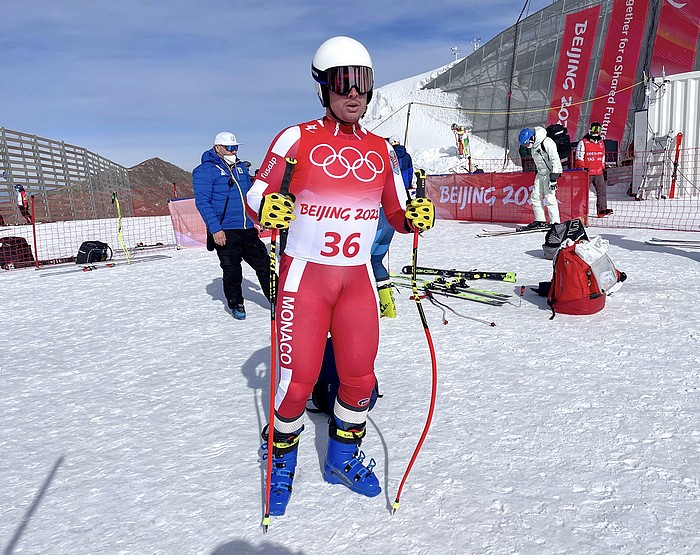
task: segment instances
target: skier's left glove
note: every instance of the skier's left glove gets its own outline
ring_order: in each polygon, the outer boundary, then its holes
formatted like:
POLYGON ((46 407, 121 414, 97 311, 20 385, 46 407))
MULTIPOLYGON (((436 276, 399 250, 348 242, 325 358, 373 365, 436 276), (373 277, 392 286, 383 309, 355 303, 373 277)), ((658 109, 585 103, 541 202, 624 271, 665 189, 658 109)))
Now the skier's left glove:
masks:
POLYGON ((409 231, 417 229, 420 231, 430 230, 434 225, 435 217, 435 211, 433 203, 427 198, 413 198, 407 205, 405 215, 406 223, 405 227, 409 231))
POLYGON ((293 214, 294 208, 294 197, 290 195, 285 196, 279 193, 275 192, 264 196, 258 212, 258 218, 261 226, 267 229, 288 229, 291 222, 297 217, 293 214))

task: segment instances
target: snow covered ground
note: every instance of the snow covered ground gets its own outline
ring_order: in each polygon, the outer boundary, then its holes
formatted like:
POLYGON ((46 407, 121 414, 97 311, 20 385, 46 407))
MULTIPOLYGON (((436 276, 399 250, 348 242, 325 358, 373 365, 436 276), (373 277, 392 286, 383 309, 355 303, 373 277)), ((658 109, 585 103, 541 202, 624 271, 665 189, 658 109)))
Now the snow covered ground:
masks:
MULTIPOLYGON (((0 272, 3 320, 0 330, 0 546, 4 555, 185 554, 221 555, 406 554, 700 554, 700 350, 698 250, 644 245, 651 236, 695 238, 691 233, 588 228, 610 240, 610 257, 630 278, 596 316, 550 316, 544 300, 528 289, 551 276, 551 262, 543 259, 540 234, 476 239, 483 224, 439 221, 420 241, 419 265, 517 272, 517 284, 479 281, 473 285, 514 294, 512 305, 490 307, 455 299, 447 301, 460 313, 496 321, 496 328, 450 314, 444 326, 439 309, 423 302, 438 356, 438 400, 432 427, 402 494, 400 510, 392 517, 390 507, 425 420, 431 389, 430 355, 415 305, 404 290, 397 295, 398 319, 381 321, 382 339, 376 368, 383 396, 371 413, 364 450, 375 459, 383 494, 370 500, 323 481, 320 470, 328 433, 324 417, 310 414, 302 440, 294 494, 285 517, 273 518, 268 534, 261 533, 264 473, 258 450, 269 401, 269 308, 247 265, 244 286, 249 318, 239 323, 225 310, 217 257, 203 249, 168 251, 169 259, 45 277, 61 268, 0 272), (522 305, 517 296, 521 285, 528 285, 522 305)), ((396 236, 389 256, 393 271, 410 262, 411 236, 396 236)))

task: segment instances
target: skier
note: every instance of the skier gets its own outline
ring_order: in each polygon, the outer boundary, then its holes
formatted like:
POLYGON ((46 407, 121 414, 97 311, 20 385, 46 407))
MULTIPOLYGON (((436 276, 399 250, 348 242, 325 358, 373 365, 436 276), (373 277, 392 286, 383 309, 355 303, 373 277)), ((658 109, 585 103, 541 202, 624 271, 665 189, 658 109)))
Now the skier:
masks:
POLYGON ((32 224, 32 218, 29 207, 29 203, 27 194, 22 184, 16 184, 15 189, 17 193, 17 200, 18 208, 20 213, 25 219, 27 224, 32 224))
POLYGON ((548 137, 545 128, 538 126, 533 129, 525 127, 519 134, 519 144, 529 148, 537 171, 531 195, 531 199, 535 220, 526 226, 518 227, 517 231, 541 229, 548 229, 551 224, 560 223, 558 204, 556 197, 557 181, 562 173, 562 167, 557 150, 556 145, 552 139, 548 137), (550 223, 547 225, 542 200, 542 196, 549 215, 550 223))
POLYGON ((434 222, 434 205, 427 199, 414 199, 407 204, 396 155, 386 140, 371 133, 358 124, 373 94, 373 73, 371 57, 363 45, 350 37, 336 36, 323 43, 313 56, 312 75, 326 116, 285 129, 275 137, 265 157, 256 181, 247 196, 249 208, 266 228, 289 229, 285 250, 280 261, 277 314, 281 377, 275 397, 274 430, 263 429, 263 439, 273 432, 274 443, 269 515, 283 515, 290 498, 306 404, 320 370, 329 330, 332 335, 340 386, 329 425, 329 439, 322 473, 327 482, 344 485, 353 491, 372 498, 381 492, 373 458, 367 462, 359 444, 365 436, 368 405, 375 385, 374 364, 379 342, 379 323, 377 301, 368 264, 381 204, 392 227, 402 233, 430 229, 434 222), (280 194, 286 158, 296 159, 287 197, 280 194))
MULTIPOLYGON (((371 248, 371 264, 378 290, 380 314, 382 317, 395 318, 396 314, 395 302, 393 294, 393 288, 388 271, 383 262, 389 248, 394 235, 394 230, 387 220, 383 209, 380 209, 379 221, 375 238, 371 248)), ((397 156, 401 173, 405 187, 407 191, 411 188, 413 177, 413 165, 411 157, 396 137, 389 137, 389 142, 392 146, 397 156)))
POLYGON ((459 157, 463 158, 468 155, 469 147, 469 139, 466 130, 465 126, 459 126, 455 123, 451 124, 451 129, 455 135, 456 143, 459 157))
POLYGON ((577 145, 575 158, 576 168, 582 168, 588 171, 590 182, 593 186, 596 192, 596 202, 597 216, 601 218, 613 213, 613 210, 607 208, 607 192, 604 172, 605 168, 605 146, 601 136, 602 125, 598 122, 591 122, 589 133, 587 133, 577 145))

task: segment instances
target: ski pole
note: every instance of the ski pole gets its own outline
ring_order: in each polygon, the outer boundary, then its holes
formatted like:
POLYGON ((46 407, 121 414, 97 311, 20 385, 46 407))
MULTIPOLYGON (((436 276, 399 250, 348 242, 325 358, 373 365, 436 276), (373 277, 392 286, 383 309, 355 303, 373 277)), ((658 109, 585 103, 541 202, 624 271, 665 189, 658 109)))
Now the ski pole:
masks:
POLYGON ((453 309, 451 306, 436 299, 432 291, 428 287, 424 287, 425 297, 434 305, 441 309, 443 313, 443 322, 446 326, 449 323, 446 319, 446 309, 458 316, 462 318, 482 323, 491 327, 495 327, 497 323, 476 317, 462 314, 453 309))
POLYGON ((266 484, 265 489, 265 513, 262 523, 263 529, 263 533, 267 533, 268 528, 270 521, 270 511, 271 479, 273 456, 274 440, 274 423, 276 376, 277 350, 276 329, 276 299, 277 295, 276 260, 276 246, 278 233, 278 229, 273 229, 271 233, 270 254, 270 364, 269 417, 267 447, 266 484))
POLYGON ((30 197, 31 205, 32 232, 33 237, 34 251, 36 255, 35 260, 35 269, 39 269, 39 259, 37 245, 36 221, 35 214, 35 196, 33 193, 30 197))
POLYGON ((411 280, 414 299, 419 313, 426 337, 431 357, 432 373, 431 398, 427 418, 421 435, 400 483, 395 500, 392 506, 392 514, 395 514, 399 507, 402 490, 407 480, 409 474, 428 433, 434 412, 437 392, 437 366, 435 349, 422 305, 420 299, 420 295, 418 290, 416 274, 418 251, 419 237, 419 229, 414 229, 412 256, 412 271, 411 280))
POLYGON ((131 265, 131 258, 123 236, 122 227, 122 216, 119 201, 116 190, 112 194, 111 201, 116 207, 118 218, 117 234, 119 243, 122 249, 125 254, 127 265, 131 265))
MULTIPOLYGON (((269 416, 267 447, 267 459, 265 495, 265 513, 262 523, 263 533, 267 533, 270 522, 270 508, 271 486, 274 440, 274 425, 277 364, 277 328, 276 319, 277 287, 278 283, 277 276, 276 251, 278 237, 282 232, 275 228, 271 231, 270 256, 270 342, 271 346, 270 371, 269 416)), ((286 158, 286 166, 279 192, 285 197, 288 193, 292 172, 297 160, 290 158, 286 158)))

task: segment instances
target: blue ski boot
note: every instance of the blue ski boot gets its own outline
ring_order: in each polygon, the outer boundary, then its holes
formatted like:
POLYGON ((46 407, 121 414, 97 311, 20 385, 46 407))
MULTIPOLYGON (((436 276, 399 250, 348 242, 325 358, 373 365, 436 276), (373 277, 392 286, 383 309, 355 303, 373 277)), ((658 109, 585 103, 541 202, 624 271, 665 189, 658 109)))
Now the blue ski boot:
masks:
POLYGON ((374 497, 381 493, 379 482, 373 471, 376 463, 372 458, 365 467, 365 453, 359 449, 362 439, 366 435, 365 424, 350 424, 339 421, 340 427, 336 423, 335 417, 331 417, 329 424, 329 440, 323 474, 325 481, 334 484, 343 484, 353 491, 368 497, 374 497))
MULTIPOLYGON (((295 433, 285 434, 275 431, 274 436, 272 470, 270 481, 270 500, 269 515, 274 516, 283 516, 291 496, 293 479, 297 461, 299 435, 303 429, 303 427, 295 433)), ((268 429, 267 425, 261 434, 265 442, 261 447, 265 452, 267 448, 268 429)), ((267 458, 266 452, 262 457, 265 462, 267 458)))

